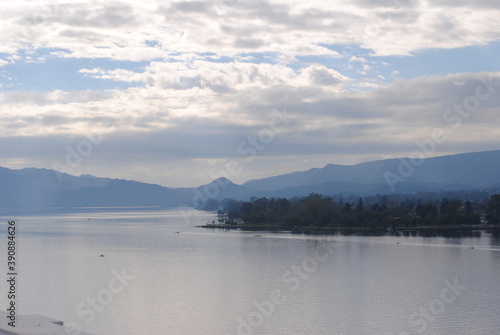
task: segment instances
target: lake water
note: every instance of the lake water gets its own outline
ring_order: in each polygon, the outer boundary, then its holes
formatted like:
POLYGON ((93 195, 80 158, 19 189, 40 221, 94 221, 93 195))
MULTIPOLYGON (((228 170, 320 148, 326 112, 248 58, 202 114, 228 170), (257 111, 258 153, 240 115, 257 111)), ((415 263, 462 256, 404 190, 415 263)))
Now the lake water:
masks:
MULTIPOLYGON (((212 213, 190 210, 85 209, 73 212, 50 214, 2 216, 0 226, 2 249, 0 268, 5 269, 7 220, 17 219, 18 229, 18 314, 38 314, 62 320, 85 331, 97 334, 215 334, 219 335, 250 334, 393 334, 397 335, 418 334, 500 334, 500 236, 483 232, 467 237, 372 236, 315 236, 280 233, 212 230, 193 227, 216 219, 212 213)), ((2 304, 7 306, 6 294, 0 292, 2 304)), ((6 283, 2 283, 1 292, 7 292, 6 283)), ((77 334, 69 328, 67 334, 77 334)))

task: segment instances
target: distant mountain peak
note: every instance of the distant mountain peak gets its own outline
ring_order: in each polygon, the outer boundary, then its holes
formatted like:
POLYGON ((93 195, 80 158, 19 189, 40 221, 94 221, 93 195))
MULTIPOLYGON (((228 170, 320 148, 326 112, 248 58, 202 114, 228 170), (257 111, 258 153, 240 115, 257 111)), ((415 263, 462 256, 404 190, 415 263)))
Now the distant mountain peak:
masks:
POLYGON ((93 179, 94 179, 98 177, 88 174, 82 174, 78 177, 93 179))
POLYGON ((237 185, 232 182, 232 181, 225 177, 220 177, 216 179, 215 179, 211 182, 207 184, 203 185, 197 188, 199 188, 213 186, 224 188, 231 185, 237 185))
POLYGON ((227 182, 232 183, 232 181, 225 177, 220 177, 215 180, 216 181, 223 182, 227 182))

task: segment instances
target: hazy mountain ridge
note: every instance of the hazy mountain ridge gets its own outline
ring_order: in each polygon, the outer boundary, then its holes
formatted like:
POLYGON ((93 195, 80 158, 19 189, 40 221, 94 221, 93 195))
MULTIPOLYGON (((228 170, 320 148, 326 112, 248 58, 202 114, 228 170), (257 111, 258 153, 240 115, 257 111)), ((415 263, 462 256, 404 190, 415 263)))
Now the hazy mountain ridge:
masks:
MULTIPOLYGON (((500 184, 500 175, 497 171, 500 166, 500 150, 462 154, 429 158, 424 161, 418 166, 414 166, 414 172, 405 178, 405 182, 398 185, 398 187, 404 187, 403 183, 433 183, 452 186, 457 185, 462 185, 466 187, 487 187, 500 184)), ((249 181, 242 186, 255 188, 261 190, 277 190, 292 186, 303 186, 335 181, 340 182, 368 184, 387 184, 385 172, 391 172, 397 175, 402 161, 409 162, 408 158, 392 159, 367 162, 351 166, 329 164, 322 168, 314 168, 309 170, 249 181)))
MULTIPOLYGON (((127 180, 96 177, 89 175, 74 176, 46 169, 30 168, 15 170, 0 167, 0 208, 57 207, 156 206, 164 207, 187 206, 200 206, 210 199, 222 200, 228 198, 246 200, 253 196, 258 197, 284 197, 303 196, 312 192, 327 195, 342 194, 347 195, 366 196, 380 194, 387 194, 392 192, 385 175, 388 171, 397 175, 402 162, 408 162, 408 159, 391 159, 363 163, 351 166, 329 164, 322 168, 317 168, 256 180, 251 180, 241 185, 237 185, 224 178, 220 178, 209 183, 195 188, 173 188, 127 180)), ((413 194, 420 192, 426 192, 491 189, 500 188, 500 150, 444 156, 426 159, 421 165, 414 167, 414 171, 405 177, 403 182, 398 183, 395 188, 398 193, 413 194)))

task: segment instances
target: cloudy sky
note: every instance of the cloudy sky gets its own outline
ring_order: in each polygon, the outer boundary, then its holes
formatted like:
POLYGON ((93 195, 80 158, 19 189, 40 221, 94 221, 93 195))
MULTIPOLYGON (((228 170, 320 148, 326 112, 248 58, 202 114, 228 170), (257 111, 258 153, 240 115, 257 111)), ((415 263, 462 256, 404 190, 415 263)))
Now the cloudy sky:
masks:
POLYGON ((123 1, 13 1, 1 0, 0 8, 0 166, 17 169, 27 167, 53 168, 76 175, 84 174, 131 179, 174 187, 202 185, 223 174, 238 184, 251 179, 323 166, 329 163, 353 164, 371 160, 408 156, 415 151, 427 156, 500 149, 500 58, 500 5, 495 0, 320 0, 123 1), (444 135, 445 141, 432 139, 436 131, 444 135))

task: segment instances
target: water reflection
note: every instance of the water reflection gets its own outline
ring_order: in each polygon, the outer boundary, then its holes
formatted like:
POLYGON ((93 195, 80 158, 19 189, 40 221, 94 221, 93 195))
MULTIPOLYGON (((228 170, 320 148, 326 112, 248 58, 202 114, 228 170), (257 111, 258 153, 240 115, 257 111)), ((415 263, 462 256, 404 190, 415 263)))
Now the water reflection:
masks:
POLYGON ((406 231, 402 231, 403 236, 408 237, 410 236, 415 237, 417 236, 417 231, 415 230, 410 231, 408 230, 404 230, 406 231))
MULTIPOLYGON (((359 236, 374 237, 391 236, 398 237, 402 236, 407 237, 421 237, 428 238, 432 237, 451 238, 457 239, 464 238, 482 238, 482 230, 435 230, 427 229, 425 230, 409 230, 386 232, 377 230, 371 231, 344 231, 328 233, 310 234, 306 234, 304 235, 317 236, 359 236)), ((487 231, 500 240, 500 231, 496 230, 494 231, 487 231)))
POLYGON ((373 231, 343 231, 339 233, 340 235, 345 236, 383 236, 387 235, 387 233, 383 231, 375 230, 373 231))
POLYGON ((42 314, 59 319, 78 322, 86 331, 98 334, 174 334, 190 335, 251 334, 237 329, 243 320, 258 323, 252 334, 400 334, 405 330, 418 331, 408 321, 411 315, 439 299, 445 280, 457 281, 470 288, 438 315, 431 315, 433 322, 428 323, 428 334, 500 334, 498 297, 500 293, 500 231, 407 231, 388 233, 366 231, 316 235, 195 228, 213 217, 213 212, 191 216, 191 226, 185 225, 181 211, 128 211, 110 210, 105 211, 21 218, 22 273, 25 278, 22 297, 23 314, 42 314), (75 310, 88 297, 96 297, 109 282, 111 270, 124 269, 137 278, 89 324, 75 310), (273 312, 262 312, 261 302, 267 301, 277 289, 287 298, 284 302, 273 306, 273 312), (263 315, 262 322, 254 318, 257 312, 263 315), (106 254, 105 258, 98 257, 101 252, 106 254))
POLYGON ((492 230, 487 232, 491 234, 490 237, 490 245, 495 246, 500 246, 500 230, 492 230))
POLYGON ((457 239, 462 238, 481 238, 481 231, 477 230, 422 230, 418 232, 418 236, 423 237, 434 237, 455 238, 457 239))

